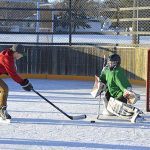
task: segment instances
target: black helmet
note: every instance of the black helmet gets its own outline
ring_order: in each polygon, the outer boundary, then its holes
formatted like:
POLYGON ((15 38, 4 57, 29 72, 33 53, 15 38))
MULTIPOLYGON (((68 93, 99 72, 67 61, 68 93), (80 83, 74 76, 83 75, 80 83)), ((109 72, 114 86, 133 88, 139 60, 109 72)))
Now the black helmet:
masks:
POLYGON ((119 55, 117 54, 113 54, 109 56, 107 60, 108 67, 111 69, 113 69, 119 66, 120 66, 121 62, 121 59, 119 55), (110 65, 109 62, 113 62, 114 63, 110 65))
POLYGON ((14 44, 11 49, 13 50, 11 51, 17 52, 23 54, 24 57, 25 55, 25 49, 23 45, 19 44, 14 44))

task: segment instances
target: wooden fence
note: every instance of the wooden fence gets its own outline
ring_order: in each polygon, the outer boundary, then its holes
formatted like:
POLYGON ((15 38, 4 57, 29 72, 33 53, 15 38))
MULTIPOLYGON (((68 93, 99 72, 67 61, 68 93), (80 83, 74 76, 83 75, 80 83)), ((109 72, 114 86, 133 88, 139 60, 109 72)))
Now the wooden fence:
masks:
MULTIPOLYGON (((40 46, 36 47, 28 46, 30 47, 26 47, 27 57, 23 58, 17 62, 18 70, 19 73, 28 74, 37 74, 58 75, 65 75, 86 76, 93 76, 101 71, 103 66, 103 59, 104 55, 108 56, 114 52, 115 51, 113 50, 109 50, 100 48, 85 46, 58 46, 38 47, 40 46)), ((147 50, 149 49, 143 48, 116 48, 115 52, 121 56, 121 65, 124 69, 126 74, 130 80, 139 80, 143 81, 146 80, 146 74, 147 50)))

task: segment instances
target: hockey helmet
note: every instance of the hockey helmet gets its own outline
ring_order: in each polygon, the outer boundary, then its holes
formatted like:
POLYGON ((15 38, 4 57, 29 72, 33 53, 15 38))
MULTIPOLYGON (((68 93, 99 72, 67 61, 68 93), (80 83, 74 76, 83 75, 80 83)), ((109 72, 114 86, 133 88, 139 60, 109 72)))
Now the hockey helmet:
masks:
POLYGON ((119 66, 120 66, 121 62, 121 59, 119 55, 117 54, 113 54, 109 56, 107 60, 107 64, 110 69, 113 69, 119 66))

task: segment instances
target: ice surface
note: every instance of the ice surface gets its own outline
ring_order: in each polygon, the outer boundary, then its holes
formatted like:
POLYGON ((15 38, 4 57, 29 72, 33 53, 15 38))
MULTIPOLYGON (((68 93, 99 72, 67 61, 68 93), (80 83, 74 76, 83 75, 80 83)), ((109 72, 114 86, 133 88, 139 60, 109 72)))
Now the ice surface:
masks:
MULTIPOLYGON (((150 150, 150 114, 145 112, 145 87, 139 86, 133 86, 135 91, 141 95, 141 100, 136 103, 136 106, 142 109, 145 113, 147 121, 144 123, 133 124, 126 121, 120 119, 104 120, 94 123, 90 123, 90 120, 97 116, 98 106, 98 99, 94 99, 90 94, 92 88, 94 83, 93 81, 50 80, 42 79, 29 79, 37 91, 64 111, 70 115, 79 115, 86 114, 88 119, 82 120, 70 120, 49 104, 46 102, 33 92, 27 92, 22 89, 19 84, 15 83, 12 79, 4 79, 8 85, 10 90, 8 100, 8 111, 12 118, 12 124, 0 124, 0 150, 115 150, 123 150, 150 150)), ((101 111, 103 107, 101 102, 101 111)))

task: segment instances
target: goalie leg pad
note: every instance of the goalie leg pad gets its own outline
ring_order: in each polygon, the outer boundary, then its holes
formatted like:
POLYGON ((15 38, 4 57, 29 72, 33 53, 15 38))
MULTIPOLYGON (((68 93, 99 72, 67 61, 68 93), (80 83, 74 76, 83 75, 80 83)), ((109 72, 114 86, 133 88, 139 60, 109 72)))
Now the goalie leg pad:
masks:
POLYGON ((128 120, 133 123, 138 122, 136 121, 139 117, 141 118, 145 118, 143 117, 142 117, 139 115, 144 113, 139 109, 131 105, 124 103, 121 102, 113 98, 110 98, 109 102, 108 103, 107 110, 114 114, 115 115, 123 119, 128 120))
POLYGON ((111 97, 108 103, 107 110, 109 111, 117 116, 132 116, 134 113, 135 107, 134 107, 130 105, 119 101, 111 97))
POLYGON ((107 116, 113 116, 114 114, 113 115, 110 111, 109 112, 107 108, 108 104, 108 101, 105 96, 104 98, 103 96, 103 106, 104 106, 103 110, 102 115, 107 116))

